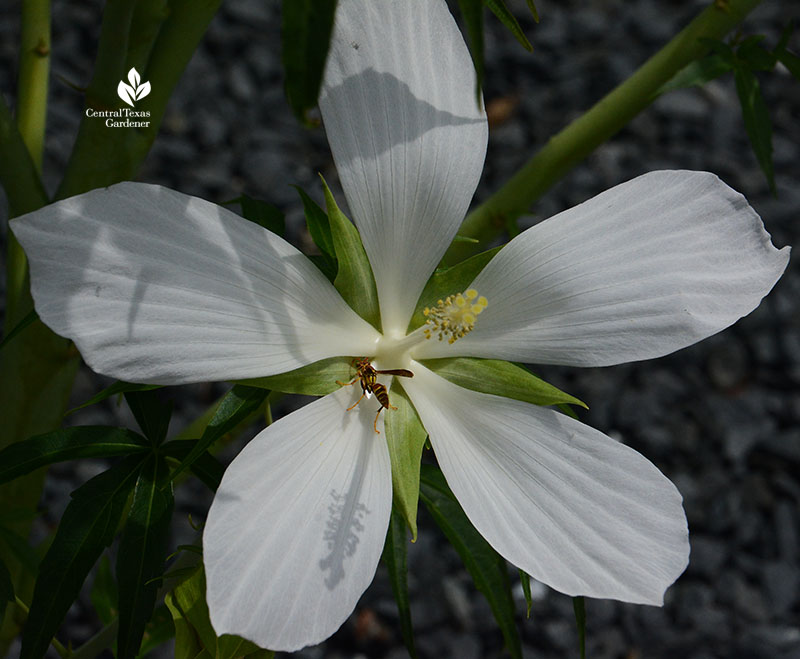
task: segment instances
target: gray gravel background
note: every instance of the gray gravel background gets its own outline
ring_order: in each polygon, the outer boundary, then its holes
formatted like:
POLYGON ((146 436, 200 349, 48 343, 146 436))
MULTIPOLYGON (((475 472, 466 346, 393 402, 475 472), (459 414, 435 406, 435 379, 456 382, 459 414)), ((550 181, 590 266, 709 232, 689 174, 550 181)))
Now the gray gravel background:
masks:
MULTIPOLYGON (((591 404, 583 420, 641 451, 677 484, 684 497, 693 542, 689 569, 669 591, 663 609, 587 600, 589 658, 800 658, 800 309, 800 276, 795 255, 786 274, 758 310, 721 335, 657 361, 590 370, 539 368, 539 374, 591 404)), ((306 131, 293 120, 284 101, 279 51, 279 3, 275 0, 228 0, 214 21, 172 99, 160 135, 139 177, 220 203, 245 192, 281 206, 290 222, 289 238, 302 247, 310 243, 302 228, 302 208, 291 184, 299 184, 320 199, 316 173, 337 180, 323 130, 306 131)), ((707 3, 692 0, 538 0, 542 23, 522 20, 536 51, 529 55, 488 15, 486 100, 506 99, 514 107, 510 117, 491 132, 485 171, 475 198, 481 200, 508 178, 547 138, 621 81, 707 3)), ((617 183, 656 168, 711 170, 744 194, 761 215, 777 246, 799 244, 800 174, 800 86, 783 70, 760 78, 773 122, 778 197, 772 197, 747 143, 732 80, 727 77, 698 90, 676 92, 661 99, 568 176, 537 204, 526 225, 573 205, 617 183)), ((438 530, 422 511, 420 539, 409 550, 411 600, 420 656, 468 659, 503 656, 501 637, 487 606, 438 530)), ((403 657, 395 607, 383 568, 351 618, 326 644, 297 653, 304 658, 403 657)), ((54 2, 53 74, 79 86, 88 84, 101 14, 101 2, 54 2)), ((521 590, 519 624, 527 657, 577 657, 577 641, 570 599, 539 585, 530 620, 524 620, 521 590)), ((82 112, 82 97, 55 78, 50 107, 45 180, 52 191, 67 159, 82 112)), ((103 466, 84 462, 52 469, 43 503, 45 524, 56 525, 71 490, 103 466)), ((19 0, 0 5, 0 93, 14 103, 19 0)), ((767 0, 743 26, 746 33, 763 33, 774 46, 783 24, 800 17, 799 2, 767 0)), ((192 539, 186 512, 201 520, 210 500, 200 485, 180 489, 174 543, 192 539)), ((222 390, 215 384, 180 389, 175 428, 193 417, 222 390)), ((77 646, 97 629, 85 600, 72 608, 65 632, 77 646)), ((133 423, 125 408, 93 407, 72 423, 133 423)), ((74 395, 78 403, 97 391, 105 381, 83 370, 74 395)), ((508 2, 518 16, 525 17, 524 2, 508 2)))

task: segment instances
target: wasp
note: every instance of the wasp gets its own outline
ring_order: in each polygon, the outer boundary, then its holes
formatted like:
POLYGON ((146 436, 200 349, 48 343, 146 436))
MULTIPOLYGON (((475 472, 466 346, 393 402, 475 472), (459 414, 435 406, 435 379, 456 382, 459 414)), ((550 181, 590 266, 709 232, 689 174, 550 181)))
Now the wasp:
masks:
POLYGON ((378 370, 374 368, 368 357, 354 358, 352 364, 356 371, 356 377, 349 382, 335 381, 339 386, 350 386, 359 380, 362 390, 362 395, 347 411, 354 409, 365 397, 369 397, 374 394, 381 406, 376 415, 374 423, 375 433, 381 434, 377 429, 377 421, 381 411, 385 409, 398 409, 390 404, 387 389, 383 384, 377 382, 377 375, 387 375, 407 377, 413 377, 413 373, 405 369, 396 369, 378 370))

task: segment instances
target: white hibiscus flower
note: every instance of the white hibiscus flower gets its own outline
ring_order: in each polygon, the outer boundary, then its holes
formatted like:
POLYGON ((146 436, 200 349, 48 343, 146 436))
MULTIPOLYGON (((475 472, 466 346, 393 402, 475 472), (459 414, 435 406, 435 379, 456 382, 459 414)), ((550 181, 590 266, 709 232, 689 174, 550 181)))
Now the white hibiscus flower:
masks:
MULTIPOLYGON (((740 196, 710 174, 680 171, 655 172, 627 182, 520 234, 498 253, 463 294, 430 306, 428 327, 405 333, 424 285, 455 235, 478 181, 486 149, 487 123, 475 100, 475 77, 467 49, 443 0, 341 0, 319 104, 345 194, 371 264, 379 296, 381 333, 359 317, 310 261, 281 238, 210 203, 155 186, 125 183, 63 201, 11 222, 30 259, 33 294, 40 318, 58 333, 72 339, 95 371, 129 381, 167 384, 251 378, 281 373, 333 356, 368 357, 378 368, 411 370, 403 384, 425 428, 446 479, 473 524, 500 554, 539 580, 564 593, 656 604, 687 564, 689 549, 686 522, 678 490, 643 456, 595 430, 550 409, 461 388, 425 368, 420 359, 465 356, 581 366, 601 366, 662 356, 714 334, 754 309, 779 278, 788 261, 788 248, 776 250, 757 215, 740 196)), ((324 640, 343 623, 372 579, 381 554, 392 503, 389 451, 373 405, 351 408, 361 391, 346 386, 277 421, 252 440, 228 468, 209 513, 203 540, 211 619, 218 634, 235 633, 273 650, 292 650, 324 640)))

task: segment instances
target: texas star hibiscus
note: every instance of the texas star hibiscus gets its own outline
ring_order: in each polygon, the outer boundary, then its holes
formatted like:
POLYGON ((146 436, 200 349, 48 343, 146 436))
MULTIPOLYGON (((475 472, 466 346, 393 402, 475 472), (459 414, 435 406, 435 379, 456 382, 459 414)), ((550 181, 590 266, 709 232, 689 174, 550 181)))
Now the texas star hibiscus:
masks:
MULTIPOLYGON (((420 360, 453 355, 592 367, 665 355, 719 331, 756 307, 786 267, 789 249, 775 250, 759 219, 743 198, 708 173, 654 172, 618 186, 517 236, 493 258, 468 288, 429 306, 427 325, 407 334, 409 321, 425 284, 456 232, 477 183, 485 154, 488 125, 475 100, 475 79, 468 52, 443 1, 341 1, 319 104, 339 174, 374 274, 380 305, 380 332, 356 314, 311 262, 280 238, 212 204, 159 187, 125 183, 62 201, 11 223, 30 259, 33 293, 39 315, 55 331, 74 340, 87 362, 99 372, 129 381, 167 384, 266 377, 334 356, 368 357, 381 369, 409 369, 415 376, 402 382, 429 436, 443 473, 471 521, 499 553, 537 579, 564 593, 655 604, 688 563, 688 532, 677 489, 643 456, 597 431, 549 409, 462 388, 430 371, 420 360)), ((274 423, 252 440, 228 468, 210 511, 203 538, 210 616, 217 633, 235 633, 275 650, 291 650, 323 640, 342 624, 373 577, 382 549, 392 502, 390 464, 382 418, 375 422, 375 405, 351 408, 361 391, 347 385, 274 423)))

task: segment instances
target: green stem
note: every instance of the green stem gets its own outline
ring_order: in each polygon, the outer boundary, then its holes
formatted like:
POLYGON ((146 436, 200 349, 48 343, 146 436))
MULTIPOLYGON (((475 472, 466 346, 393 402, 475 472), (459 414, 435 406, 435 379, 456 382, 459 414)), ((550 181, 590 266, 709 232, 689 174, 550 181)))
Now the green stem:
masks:
POLYGON ((479 239, 480 245, 463 242, 453 243, 445 258, 446 263, 457 262, 474 253, 505 228, 508 221, 522 214, 557 181, 599 146, 625 126, 657 97, 657 91, 679 71, 708 52, 709 48, 699 41, 703 38, 720 39, 743 20, 762 0, 718 0, 703 11, 684 29, 626 80, 585 113, 558 133, 508 181, 488 199, 469 214, 459 230, 460 235, 479 239))

